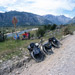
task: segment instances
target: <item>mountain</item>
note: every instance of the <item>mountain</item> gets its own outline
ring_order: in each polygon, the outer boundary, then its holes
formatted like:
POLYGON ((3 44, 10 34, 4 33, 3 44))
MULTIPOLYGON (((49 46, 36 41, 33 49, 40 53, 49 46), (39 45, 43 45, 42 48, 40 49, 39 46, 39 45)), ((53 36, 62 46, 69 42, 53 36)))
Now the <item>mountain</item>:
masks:
MULTIPOLYGON (((13 26, 12 21, 13 17, 15 16, 16 17, 18 21, 17 26, 21 25, 19 26, 30 25, 41 25, 54 24, 61 25, 62 24, 66 24, 67 22, 71 22, 71 18, 65 17, 64 15, 56 16, 52 15, 48 15, 42 16, 31 13, 26 12, 12 11, 8 11, 10 12, 0 13, 0 26, 13 26)), ((75 19, 74 17, 74 21, 75 23, 75 19)))
POLYGON ((42 16, 30 13, 25 12, 11 11, 10 12, 0 13, 0 26, 12 26, 13 24, 12 25, 12 20, 14 16, 16 17, 18 21, 17 25, 40 25, 47 24, 51 24, 52 22, 48 20, 47 19, 42 17, 42 16))
POLYGON ((63 15, 58 16, 50 15, 45 15, 44 17, 50 21, 58 25, 65 24, 69 21, 72 19, 70 18, 66 17, 63 15))
POLYGON ((75 23, 75 17, 69 21, 68 24, 73 23, 75 23))

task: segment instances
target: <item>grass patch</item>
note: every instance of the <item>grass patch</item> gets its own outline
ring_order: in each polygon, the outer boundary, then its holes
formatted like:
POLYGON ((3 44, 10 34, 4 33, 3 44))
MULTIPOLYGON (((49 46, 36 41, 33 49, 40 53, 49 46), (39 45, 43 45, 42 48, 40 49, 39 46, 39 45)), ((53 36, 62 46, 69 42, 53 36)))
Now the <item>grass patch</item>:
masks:
POLYGON ((23 47, 24 51, 28 52, 27 47, 31 42, 38 42, 38 39, 34 39, 36 40, 8 40, 4 42, 1 42, 0 45, 0 59, 5 60, 11 59, 13 56, 22 56, 22 50, 19 49, 21 48, 22 49, 23 47))

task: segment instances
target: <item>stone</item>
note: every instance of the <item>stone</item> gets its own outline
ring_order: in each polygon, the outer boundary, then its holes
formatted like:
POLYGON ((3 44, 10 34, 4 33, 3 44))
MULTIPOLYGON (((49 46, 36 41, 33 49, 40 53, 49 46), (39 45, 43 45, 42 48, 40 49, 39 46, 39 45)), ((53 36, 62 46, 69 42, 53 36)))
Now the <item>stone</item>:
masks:
POLYGON ((0 60, 0 64, 1 63, 4 61, 0 60))
POLYGON ((16 74, 20 74, 19 71, 16 71, 16 74))

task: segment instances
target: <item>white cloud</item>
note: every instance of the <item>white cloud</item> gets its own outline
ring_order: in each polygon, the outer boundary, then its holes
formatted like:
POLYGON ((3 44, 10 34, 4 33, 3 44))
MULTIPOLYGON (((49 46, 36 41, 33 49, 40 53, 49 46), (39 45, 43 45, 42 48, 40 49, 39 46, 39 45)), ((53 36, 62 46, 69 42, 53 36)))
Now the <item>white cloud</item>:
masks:
POLYGON ((0 13, 5 13, 2 11, 0 11, 0 13))
POLYGON ((0 6, 3 6, 3 7, 8 7, 6 8, 7 11, 10 11, 10 10, 18 10, 19 11, 31 12, 36 14, 39 14, 39 15, 44 15, 44 14, 54 14, 54 15, 58 15, 60 11, 61 12, 61 10, 69 10, 72 11, 75 8, 75 3, 74 0, 13 0, 11 1, 11 0, 0 0, 0 6), (59 10, 59 12, 58 11, 59 10), (61 10, 60 9, 61 9, 61 10))
POLYGON ((9 5, 9 4, 13 4, 18 0, 11 0, 13 1, 9 0, 0 0, 0 6, 4 6, 5 7, 9 5))

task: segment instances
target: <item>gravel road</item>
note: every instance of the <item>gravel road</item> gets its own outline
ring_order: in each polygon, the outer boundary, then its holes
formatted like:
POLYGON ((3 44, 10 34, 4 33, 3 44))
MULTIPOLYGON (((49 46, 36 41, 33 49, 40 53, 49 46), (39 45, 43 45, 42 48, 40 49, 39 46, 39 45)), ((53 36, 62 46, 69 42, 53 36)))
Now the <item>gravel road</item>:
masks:
POLYGON ((75 35, 71 35, 69 36, 63 40, 62 39, 62 43, 63 45, 58 49, 53 49, 53 51, 54 53, 50 55, 47 55, 45 60, 39 63, 37 63, 33 60, 32 60, 20 69, 16 72, 17 73, 12 75, 75 75, 75 35))

